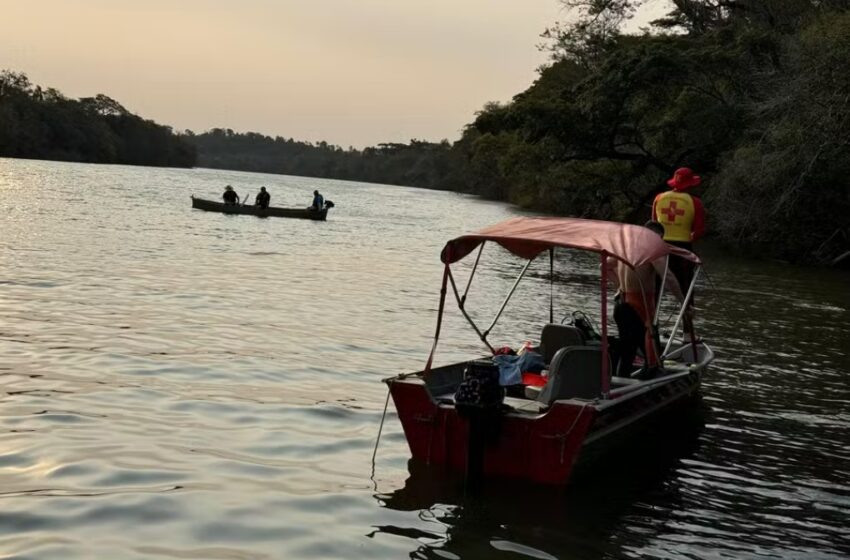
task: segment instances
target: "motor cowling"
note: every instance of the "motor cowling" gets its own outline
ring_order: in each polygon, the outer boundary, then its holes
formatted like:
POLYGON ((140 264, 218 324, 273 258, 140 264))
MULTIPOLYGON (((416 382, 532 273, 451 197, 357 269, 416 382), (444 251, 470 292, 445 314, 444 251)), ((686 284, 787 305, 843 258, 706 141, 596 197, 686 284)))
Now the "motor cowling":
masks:
POLYGON ((500 384, 499 367, 487 360, 478 360, 467 363, 464 373, 464 378, 455 392, 455 406, 459 415, 467 421, 468 425, 466 468, 467 485, 477 485, 483 478, 484 450, 499 440, 505 390, 500 384))
POLYGON ((493 408, 500 409, 504 400, 505 390, 500 384, 499 369, 495 364, 488 360, 476 360, 468 363, 465 368, 463 380, 458 387, 455 393, 455 403, 460 414, 465 416, 473 411, 493 408))

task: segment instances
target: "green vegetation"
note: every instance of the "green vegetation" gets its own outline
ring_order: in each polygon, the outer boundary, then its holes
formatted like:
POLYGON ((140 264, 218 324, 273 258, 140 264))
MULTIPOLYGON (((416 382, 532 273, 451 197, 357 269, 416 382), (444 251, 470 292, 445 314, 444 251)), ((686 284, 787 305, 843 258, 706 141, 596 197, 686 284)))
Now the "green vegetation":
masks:
POLYGON ((619 31, 643 0, 560 0, 577 17, 574 24, 554 26, 544 34, 553 58, 533 85, 506 104, 487 104, 454 144, 415 141, 357 150, 219 130, 191 138, 200 151, 200 165, 390 183, 470 192, 545 212, 638 222, 648 219, 651 200, 678 166, 690 166, 707 179, 699 190, 707 205, 710 233, 735 248, 802 262, 827 262, 850 249, 850 0, 673 0, 670 13, 641 35, 625 35, 619 31))
POLYGON ((172 132, 170 128, 132 114, 114 100, 104 95, 76 100, 69 99, 53 88, 44 90, 39 86, 34 86, 24 74, 4 70, 0 75, 0 156, 85 162, 184 167, 194 166, 196 159, 194 147, 172 132))
POLYGON ((710 231, 731 246, 798 261, 826 262, 850 248, 850 152, 850 23, 849 2, 793 0, 675 0, 673 11, 642 36, 626 36, 617 31, 640 2, 628 0, 563 1, 581 15, 574 25, 553 27, 546 33, 555 59, 533 86, 505 106, 491 105, 482 110, 454 148, 463 150, 470 167, 465 183, 475 192, 558 213, 640 221, 649 217, 649 203, 676 167, 688 165, 707 178, 702 193, 708 206, 710 231))
POLYGON ((0 155, 163 165, 194 165, 196 148, 200 166, 388 183, 468 192, 549 213, 639 222, 649 217, 651 200, 678 166, 690 166, 705 178, 701 193, 707 206, 709 233, 734 248, 802 262, 827 263, 850 249, 850 0, 671 0, 671 12, 639 36, 622 34, 623 25, 646 0, 559 0, 571 13, 572 24, 555 26, 543 33, 553 58, 530 87, 506 104, 486 104, 456 142, 385 144, 361 150, 217 129, 201 134, 172 135, 171 130, 134 116, 105 95, 73 101, 54 91, 33 87, 23 75, 6 72, 0 75, 0 155))
POLYGON ((187 133, 187 139, 196 146, 199 154, 198 164, 203 167, 252 171, 392 184, 440 188, 448 172, 451 150, 451 146, 447 141, 432 143, 414 140, 409 144, 382 144, 362 150, 347 149, 321 142, 314 144, 279 137, 273 138, 255 133, 238 133, 217 128, 199 135, 187 133))

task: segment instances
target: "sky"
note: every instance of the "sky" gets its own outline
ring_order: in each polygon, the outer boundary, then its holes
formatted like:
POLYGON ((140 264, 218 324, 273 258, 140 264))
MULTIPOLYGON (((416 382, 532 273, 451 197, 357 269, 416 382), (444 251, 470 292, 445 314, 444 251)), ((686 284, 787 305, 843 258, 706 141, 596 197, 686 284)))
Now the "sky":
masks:
POLYGON ((73 98, 106 94, 137 114, 179 130, 190 129, 199 133, 216 127, 361 148, 383 142, 406 142, 413 138, 425 140, 457 139, 463 128, 488 101, 505 102, 531 85, 549 56, 538 49, 544 29, 567 17, 557 0, 0 0, 0 68, 25 72, 34 84, 55 88, 73 98))

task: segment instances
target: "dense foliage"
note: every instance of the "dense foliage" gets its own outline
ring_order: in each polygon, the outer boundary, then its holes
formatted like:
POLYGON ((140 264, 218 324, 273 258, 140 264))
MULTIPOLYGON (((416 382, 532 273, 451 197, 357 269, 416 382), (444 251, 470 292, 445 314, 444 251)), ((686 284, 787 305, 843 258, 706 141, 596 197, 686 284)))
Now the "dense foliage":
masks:
POLYGON ((709 233, 735 247, 793 260, 827 263, 850 251, 850 0, 670 0, 670 13, 640 35, 624 35, 620 29, 646 0, 559 0, 571 13, 571 24, 553 26, 543 34, 553 57, 534 84, 507 104, 487 103, 455 143, 412 141, 408 144, 385 144, 361 150, 216 129, 203 134, 174 136, 169 129, 138 118, 104 95, 75 101, 31 85, 23 74, 0 74, 0 155, 167 165, 193 165, 195 148, 202 166, 366 181, 465 191, 551 213, 638 222, 648 219, 651 200, 678 166, 690 166, 706 179, 697 192, 707 204, 709 233))
POLYGON ((708 206, 710 231, 731 245, 789 259, 827 262, 850 249, 850 152, 850 18, 848 1, 768 0, 675 0, 672 12, 641 36, 622 35, 618 29, 641 2, 630 0, 562 0, 580 14, 575 23, 547 30, 555 61, 542 71, 536 83, 505 106, 491 105, 482 110, 454 148, 463 150, 469 163, 466 186, 476 192, 559 213, 638 221, 648 218, 650 201, 677 166, 692 166, 707 179, 701 191, 708 206))
POLYGON ((672 0, 670 13, 640 35, 624 35, 620 29, 644 0, 561 0, 574 16, 570 25, 557 25, 544 33, 554 58, 531 87, 507 104, 486 104, 455 144, 416 142, 356 150, 218 130, 191 139, 199 148, 201 165, 371 181, 465 191, 547 212, 638 222, 648 218, 651 200, 678 166, 691 166, 706 179, 697 193, 707 202, 710 233, 734 247, 800 261, 827 262, 850 250, 850 12, 850 0, 672 0))
POLYGON ((76 100, 67 98, 53 88, 45 89, 33 85, 24 74, 4 70, 0 75, 0 156, 87 162, 184 167, 194 166, 196 157, 194 147, 172 132, 170 128, 132 114, 114 100, 104 95, 76 100))

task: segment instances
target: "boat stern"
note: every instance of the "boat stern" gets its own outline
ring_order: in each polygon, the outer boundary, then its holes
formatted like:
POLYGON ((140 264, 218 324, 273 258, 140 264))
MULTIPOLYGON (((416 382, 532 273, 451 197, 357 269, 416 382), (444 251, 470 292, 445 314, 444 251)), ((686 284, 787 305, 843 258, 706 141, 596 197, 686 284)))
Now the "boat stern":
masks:
POLYGON ((470 458, 480 452, 480 476, 521 479, 546 484, 562 485, 566 483, 597 413, 593 401, 562 401, 546 407, 534 400, 507 398, 496 415, 488 415, 486 426, 472 428, 473 422, 468 415, 462 414, 454 404, 454 391, 462 378, 462 363, 452 368, 460 371, 453 375, 442 367, 433 386, 419 374, 397 376, 386 380, 414 460, 425 465, 441 465, 451 470, 470 473, 470 458), (447 379, 456 376, 453 388, 447 379), (435 393, 434 388, 443 389, 446 393, 435 393))

